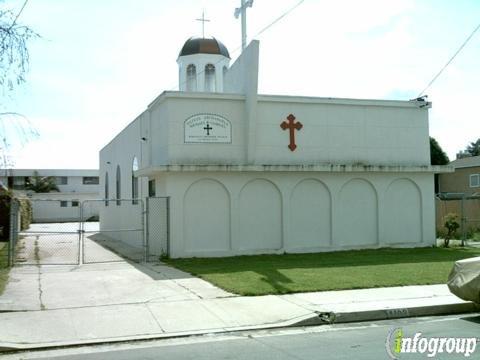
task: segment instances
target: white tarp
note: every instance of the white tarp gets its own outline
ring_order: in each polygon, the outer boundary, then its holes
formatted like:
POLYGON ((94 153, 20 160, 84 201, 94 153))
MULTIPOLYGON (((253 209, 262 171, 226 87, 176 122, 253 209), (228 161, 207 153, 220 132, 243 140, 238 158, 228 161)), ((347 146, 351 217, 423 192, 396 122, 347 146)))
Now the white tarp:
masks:
POLYGON ((456 262, 449 276, 447 284, 451 292, 463 300, 472 301, 476 303, 480 303, 480 257, 476 257, 474 258, 460 260, 456 262))

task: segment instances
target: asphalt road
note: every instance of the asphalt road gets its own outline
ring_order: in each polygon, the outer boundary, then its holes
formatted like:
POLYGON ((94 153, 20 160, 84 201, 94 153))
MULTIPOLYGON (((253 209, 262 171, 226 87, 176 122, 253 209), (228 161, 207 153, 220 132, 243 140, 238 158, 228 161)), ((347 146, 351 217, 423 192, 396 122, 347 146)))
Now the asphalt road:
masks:
POLYGON ((428 344, 423 354, 392 353, 400 359, 426 359, 430 358, 453 359, 480 359, 480 313, 470 315, 405 319, 326 326, 255 331, 248 331, 236 333, 129 343, 27 353, 11 355, 23 359, 64 359, 107 360, 142 359, 178 359, 213 360, 217 359, 250 360, 258 359, 265 360, 303 359, 307 360, 318 359, 366 359, 371 360, 392 358, 387 354, 386 340, 393 329, 401 329, 405 338, 412 337, 419 332, 423 333, 417 339, 417 345, 428 344), (451 344, 445 340, 442 353, 433 354, 435 342, 432 338, 447 338, 450 337, 476 338, 476 343, 466 341, 464 349, 468 349, 472 352, 466 358, 464 354, 446 353, 451 344))

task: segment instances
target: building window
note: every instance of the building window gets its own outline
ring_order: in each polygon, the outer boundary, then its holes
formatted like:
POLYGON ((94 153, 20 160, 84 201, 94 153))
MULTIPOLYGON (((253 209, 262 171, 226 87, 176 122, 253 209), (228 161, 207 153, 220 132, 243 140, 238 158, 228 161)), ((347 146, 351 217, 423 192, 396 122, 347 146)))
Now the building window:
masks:
POLYGON ((156 195, 155 186, 156 188, 155 179, 151 179, 153 180, 149 180, 148 185, 148 193, 149 197, 155 197, 156 195))
POLYGON ((216 91, 215 72, 215 66, 212 64, 207 64, 205 67, 205 91, 211 92, 215 92, 216 91))
POLYGON ((186 75, 186 82, 187 80, 186 89, 188 91, 196 91, 197 89, 197 82, 196 69, 195 65, 191 64, 187 66, 186 75))
POLYGON ((59 176, 61 177, 55 177, 55 184, 58 185, 67 185, 68 183, 68 177, 64 176, 59 176))
POLYGON ((82 179, 82 183, 85 185, 98 185, 99 183, 99 177, 93 176, 95 177, 83 177, 82 179))
POLYGON ((14 176, 16 177, 9 177, 8 182, 9 180, 9 185, 11 182, 11 187, 15 190, 24 190, 29 182, 29 178, 27 177, 20 177, 14 176))
POLYGON ((120 167, 121 166, 117 165, 116 174, 116 204, 117 206, 121 205, 121 200, 120 202, 121 196, 121 174, 120 167))
POLYGON ((67 207, 68 205, 68 201, 60 201, 60 207, 67 207))
POLYGON ((132 190, 132 204, 134 205, 138 204, 138 195, 139 197, 138 190, 138 177, 134 176, 134 172, 138 170, 138 160, 135 156, 133 159, 132 166, 132 174, 131 178, 132 186, 131 192, 132 190))
POLYGON ((470 187, 480 187, 480 174, 473 174, 471 175, 470 176, 470 187))
POLYGON ((79 201, 77 200, 72 200, 71 206, 74 207, 78 207, 79 205, 79 201))

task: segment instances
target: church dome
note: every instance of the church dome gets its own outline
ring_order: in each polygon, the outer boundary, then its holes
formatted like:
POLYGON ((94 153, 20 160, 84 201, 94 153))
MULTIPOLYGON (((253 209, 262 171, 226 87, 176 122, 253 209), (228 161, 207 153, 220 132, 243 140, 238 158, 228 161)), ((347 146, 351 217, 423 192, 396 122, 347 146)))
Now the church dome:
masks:
POLYGON ((222 55, 230 59, 229 53, 227 49, 223 43, 214 38, 196 38, 192 37, 186 41, 181 50, 179 56, 184 56, 198 54, 207 54, 222 55))

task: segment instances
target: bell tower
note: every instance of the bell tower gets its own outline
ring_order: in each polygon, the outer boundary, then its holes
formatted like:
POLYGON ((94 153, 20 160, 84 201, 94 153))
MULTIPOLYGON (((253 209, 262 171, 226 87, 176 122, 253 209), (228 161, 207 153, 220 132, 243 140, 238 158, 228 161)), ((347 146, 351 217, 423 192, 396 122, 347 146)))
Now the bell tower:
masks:
POLYGON ((179 66, 179 91, 218 92, 223 92, 224 76, 228 70, 230 61, 230 55, 225 45, 215 38, 192 38, 186 41, 181 50, 178 57, 177 62, 179 66))

